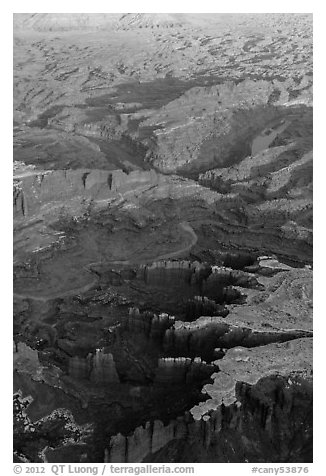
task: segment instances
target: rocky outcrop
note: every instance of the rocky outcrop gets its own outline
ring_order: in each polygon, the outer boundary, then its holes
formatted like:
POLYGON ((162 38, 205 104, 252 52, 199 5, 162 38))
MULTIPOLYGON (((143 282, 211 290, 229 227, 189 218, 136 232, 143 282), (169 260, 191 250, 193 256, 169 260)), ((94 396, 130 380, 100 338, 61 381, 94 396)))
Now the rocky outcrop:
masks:
POLYGON ((158 185, 165 178, 153 172, 137 171, 127 174, 120 170, 116 170, 111 172, 100 170, 86 170, 45 171, 41 173, 31 173, 26 176, 15 176, 14 197, 14 205, 18 213, 25 214, 28 207, 29 215, 39 213, 42 207, 44 211, 50 206, 54 207, 59 206, 69 209, 69 205, 81 208, 81 204, 82 200, 88 200, 95 201, 108 200, 116 198, 118 194, 124 194, 152 186, 158 185))
POLYGON ((116 369, 112 354, 108 353, 104 353, 102 349, 97 349, 95 354, 92 359, 92 364, 90 375, 90 380, 95 383, 119 383, 119 378, 116 369))
POLYGON ((128 317, 124 324, 127 330, 132 333, 140 333, 144 335, 149 339, 155 340, 161 342, 165 332, 165 331, 173 325, 175 321, 175 317, 164 313, 158 315, 154 313, 150 312, 140 312, 138 308, 130 308, 128 317))
POLYGON ((33 396, 31 405, 16 397, 15 454, 19 462, 101 462, 116 462, 311 462, 311 399, 312 273, 310 268, 312 255, 312 15, 298 14, 199 15, 193 14, 16 14, 14 18, 14 154, 14 186, 15 312, 14 385, 20 396, 33 396), (86 423, 86 440, 82 440, 80 422, 86 423), (32 423, 19 417, 29 414, 32 423))
POLYGON ((187 428, 183 416, 165 426, 161 421, 156 420, 151 424, 150 422, 146 423, 145 427, 138 427, 132 435, 126 437, 121 434, 114 436, 110 439, 109 447, 105 452, 105 462, 141 462, 146 456, 159 450, 176 437, 181 438, 185 435, 187 428))
POLYGON ((259 256, 254 264, 249 266, 245 267, 245 271, 257 273, 263 276, 272 276, 280 272, 291 271, 291 267, 283 263, 280 263, 275 256, 259 256))
POLYGON ((140 268, 140 277, 141 275, 147 284, 156 285, 156 284, 163 285, 167 283, 179 282, 183 282, 189 285, 196 284, 209 272, 209 267, 198 262, 182 261, 161 261, 155 262, 150 265, 145 265, 140 268))
POLYGON ((228 303, 233 302, 240 298, 241 296, 240 292, 231 286, 236 286, 244 288, 262 288, 255 276, 240 270, 232 270, 231 268, 212 266, 211 268, 211 272, 207 278, 203 280, 202 287, 202 291, 203 295, 212 298, 218 302, 224 302, 228 303))
POLYGON ((200 358, 196 358, 192 360, 189 358, 180 357, 176 358, 159 358, 158 367, 155 372, 154 384, 159 385, 188 384, 201 381, 206 379, 214 372, 215 366, 211 364, 208 364, 200 358))
POLYGON ((19 216, 17 217, 22 216, 24 217, 28 213, 27 206, 25 199, 24 193, 22 189, 22 182, 18 180, 14 182, 13 189, 13 205, 14 215, 19 216))
POLYGON ((81 358, 77 356, 71 357, 69 360, 69 367, 68 371, 71 376, 77 379, 87 379, 96 384, 100 384, 119 383, 120 381, 117 372, 112 354, 108 353, 105 353, 103 349, 97 349, 94 355, 90 354, 85 358, 81 358))
POLYGON ((169 461, 169 448, 173 449, 179 461, 195 461, 189 453, 190 449, 196 452, 196 462, 206 461, 217 462, 258 462, 312 461, 312 383, 309 339, 300 339, 284 344, 273 344, 257 349, 248 349, 236 348, 227 354, 227 358, 217 362, 222 371, 215 374, 216 384, 206 386, 204 391, 211 392, 212 398, 183 416, 165 425, 160 421, 149 422, 143 427, 138 427, 133 434, 126 436, 119 434, 111 438, 105 453, 105 462, 120 462, 169 461), (208 389, 216 387, 216 395, 208 389), (274 362, 274 366, 270 368, 270 359, 274 362), (300 361, 295 357, 300 354, 300 361), (204 412, 209 408, 209 413, 204 412))
POLYGON ((225 319, 218 317, 205 317, 203 316, 193 322, 187 322, 177 321, 171 328, 166 331, 163 343, 165 352, 169 355, 182 355, 190 357, 198 356, 211 361, 214 356, 214 348, 219 347, 232 348, 241 345, 247 347, 254 347, 268 344, 274 342, 282 342, 312 335, 311 331, 297 330, 256 330, 242 325, 229 324, 225 319))
POLYGON ((113 114, 106 117, 105 121, 97 120, 90 122, 86 110, 70 107, 68 108, 63 108, 61 112, 48 119, 47 125, 55 128, 59 128, 67 132, 71 132, 86 137, 101 139, 108 141, 119 140, 125 129, 121 125, 121 121, 118 115, 113 114))
MULTIPOLYGON (((256 278, 250 273, 221 266, 210 266, 204 263, 185 261, 159 261, 149 265, 141 266, 139 275, 148 285, 155 286, 161 286, 182 285, 192 287, 194 290, 218 303, 228 303, 233 302, 241 297, 241 293, 231 286, 237 286, 245 288, 261 288, 256 278)), ((208 301, 201 301, 204 303, 208 304, 208 301)), ((220 309, 216 306, 216 310, 220 309)))
MULTIPOLYGON (((178 445, 187 446, 187 451, 191 448, 196 452, 196 462, 257 462, 257 458, 261 462, 271 461, 276 462, 293 461, 311 461, 311 448, 306 449, 312 438, 311 417, 310 413, 310 427, 305 435, 300 428, 300 424, 304 418, 297 413, 303 408, 308 409, 311 402, 311 385, 303 389, 301 381, 293 382, 293 386, 290 392, 286 390, 286 380, 281 380, 278 385, 274 384, 279 396, 277 403, 273 405, 272 400, 264 404, 262 392, 258 396, 262 400, 257 402, 255 391, 243 385, 238 394, 239 402, 226 408, 222 406, 210 414, 209 418, 199 421, 193 421, 189 414, 175 420, 166 425, 157 420, 142 427, 138 427, 132 435, 128 436, 118 435, 111 438, 109 446, 105 452, 105 462, 117 463, 134 462, 169 462, 168 450, 171 445, 178 451, 178 445), (231 434, 239 448, 237 453, 228 448, 227 455, 225 450, 226 442, 226 434, 231 434), (295 448, 289 453, 285 448, 289 441, 297 439, 295 448), (295 428, 291 428, 289 413, 297 417, 295 428), (252 430, 259 434, 260 441, 254 437, 247 438, 252 430), (247 418, 252 418, 251 429, 244 428, 247 418), (278 435, 282 427, 283 445, 280 444, 278 435), (254 445, 257 455, 255 460, 254 445), (286 399, 286 405, 281 403, 286 399), (302 402, 298 403, 298 396, 302 402), (297 401, 297 408, 293 407, 297 401), (237 439, 234 434, 239 434, 237 439), (304 448, 306 452, 300 452, 304 448)), ((261 385, 267 394, 273 380, 266 379, 261 385)), ((190 459, 189 453, 178 455, 178 459, 185 458, 187 462, 194 462, 194 458, 190 459)))
POLYGON ((235 347, 227 351, 226 356, 222 359, 218 361, 219 372, 212 376, 213 383, 204 386, 203 392, 207 394, 212 398, 198 404, 191 411, 195 419, 200 419, 208 412, 212 409, 221 404, 228 405, 236 402, 237 398, 237 382, 242 382, 250 385, 254 385, 261 379, 271 375, 280 375, 289 378, 288 385, 292 386, 291 375, 297 375, 311 382, 312 378, 312 366, 310 358, 312 354, 313 344, 311 336, 306 338, 298 338, 294 340, 283 343, 274 343, 267 345, 253 348, 235 347))
MULTIPOLYGON (((196 319, 201 316, 219 316, 226 317, 229 311, 223 306, 218 304, 213 300, 209 299, 204 296, 196 296, 187 302, 185 306, 185 314, 186 320, 191 321, 196 319)), ((238 298, 241 295, 239 291, 235 290, 232 294, 230 289, 227 294, 230 298, 231 294, 234 298, 238 298)))

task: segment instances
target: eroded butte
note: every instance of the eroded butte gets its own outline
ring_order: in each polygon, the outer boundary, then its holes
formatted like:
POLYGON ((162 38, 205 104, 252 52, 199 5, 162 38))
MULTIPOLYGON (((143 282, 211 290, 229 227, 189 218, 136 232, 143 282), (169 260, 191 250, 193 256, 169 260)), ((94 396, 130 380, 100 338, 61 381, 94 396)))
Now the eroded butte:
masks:
POLYGON ((312 462, 312 15, 298 14, 14 14, 14 460, 22 462, 312 462))

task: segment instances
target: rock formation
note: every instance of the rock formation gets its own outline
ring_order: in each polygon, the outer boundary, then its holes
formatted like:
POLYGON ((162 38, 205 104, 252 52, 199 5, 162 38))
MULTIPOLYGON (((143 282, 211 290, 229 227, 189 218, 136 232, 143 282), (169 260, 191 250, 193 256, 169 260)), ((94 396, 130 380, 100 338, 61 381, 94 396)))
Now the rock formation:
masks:
POLYGON ((310 14, 155 14, 151 13, 87 14, 14 14, 14 161, 13 192, 14 230, 14 458, 18 463, 181 462, 215 462, 302 463, 312 461, 312 118, 312 18, 310 14))
POLYGON ((108 353, 105 353, 103 349, 97 349, 94 355, 90 354, 85 358, 81 358, 76 356, 69 359, 69 374, 77 379, 87 379, 96 384, 100 384, 119 383, 119 377, 117 373, 114 360, 112 354, 108 353))
POLYGON ((119 378, 116 370, 115 365, 112 354, 108 353, 108 354, 104 353, 102 349, 97 349, 96 352, 91 361, 91 369, 90 378, 92 382, 97 383, 115 383, 119 382, 119 378))
POLYGON ((140 312, 138 308, 130 308, 128 318, 125 324, 128 331, 132 333, 139 333, 144 334, 148 338, 159 341, 159 343, 162 339, 166 330, 174 324, 175 320, 174 316, 169 316, 168 314, 164 313, 157 315, 153 313, 149 312, 140 312))
POLYGON ((284 424, 284 419, 288 422, 294 415, 294 401, 298 399, 303 408, 308 409, 312 398, 310 351, 311 339, 308 339, 308 350, 304 338, 283 344, 271 344, 258 350, 261 359, 253 371, 252 359, 257 349, 236 348, 228 352, 226 361, 218 361, 221 371, 215 374, 215 383, 206 385, 204 390, 210 393, 211 399, 192 410, 192 416, 188 414, 165 425, 159 421, 137 428, 131 436, 118 435, 111 438, 105 457, 106 462, 123 462, 166 461, 168 453, 162 450, 172 444, 177 449, 188 445, 188 449, 195 446, 197 453, 196 461, 227 462, 231 456, 231 444, 226 442, 227 436, 238 434, 236 441, 238 452, 235 457, 238 462, 245 461, 253 462, 264 460, 266 454, 271 461, 304 461, 311 447, 312 415, 311 410, 307 416, 308 422, 307 431, 304 436, 300 427, 305 417, 296 413, 295 422, 289 431, 284 424), (284 451, 280 442, 273 448, 276 436, 281 434, 283 440, 295 442, 290 450, 284 451), (275 363, 271 374, 265 373, 270 364, 270 359, 275 363), (302 438, 299 443, 296 439, 298 430, 302 438), (298 351, 301 356, 300 362, 295 362, 298 351), (272 396, 273 392, 277 394, 276 402, 272 396), (136 442, 137 452, 133 450, 136 442))
POLYGON ((232 348, 241 345, 248 347, 254 347, 267 344, 271 342, 282 342, 307 336, 312 336, 311 331, 297 330, 255 330, 241 326, 231 325, 222 318, 218 317, 205 317, 203 316, 193 322, 187 322, 177 321, 171 328, 166 331, 164 338, 164 343, 165 353, 190 356, 201 355, 208 359, 212 359, 214 348, 221 347, 232 348))
MULTIPOLYGON (((120 170, 109 172, 98 170, 89 170, 48 171, 38 174, 37 172, 31 173, 27 176, 22 176, 16 175, 14 185, 14 204, 16 213, 24 215, 31 215, 39 213, 41 208, 50 203, 52 207, 59 206, 64 203, 78 199, 82 202, 82 200, 88 200, 97 201, 115 199, 118 194, 125 194, 131 191, 157 185, 161 179, 154 171, 146 172, 132 172, 128 175, 120 170)), ((77 201, 74 206, 80 207, 77 201)))
MULTIPOLYGON (((227 317, 228 311, 225 307, 215 303, 215 301, 209 299, 205 296, 195 296, 194 299, 190 300, 186 303, 186 308, 185 312, 187 320, 192 321, 203 315, 208 316, 218 316, 227 317)), ((232 291, 232 289, 226 288, 225 297, 224 301, 229 301, 231 298, 231 302, 240 295, 240 292, 236 290, 232 291)))
POLYGON ((194 381, 200 381, 205 379, 213 373, 214 369, 214 365, 208 364, 200 358, 196 358, 192 360, 189 358, 179 357, 177 358, 163 358, 159 359, 158 366, 155 375, 154 383, 158 385, 170 385, 182 383, 190 383, 194 381))

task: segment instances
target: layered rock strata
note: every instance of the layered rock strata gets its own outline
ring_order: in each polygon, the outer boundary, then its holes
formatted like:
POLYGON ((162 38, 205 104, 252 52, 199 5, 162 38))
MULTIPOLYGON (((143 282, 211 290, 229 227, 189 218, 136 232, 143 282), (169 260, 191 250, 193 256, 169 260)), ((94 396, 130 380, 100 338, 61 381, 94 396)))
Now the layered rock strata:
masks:
POLYGON ((68 371, 71 376, 77 379, 87 379, 96 384, 100 384, 119 383, 120 381, 112 354, 103 352, 103 349, 97 349, 95 355, 89 354, 86 359, 77 356, 69 358, 69 367, 68 371))
POLYGON ((240 345, 247 347, 254 347, 264 345, 273 342, 282 342, 312 335, 311 331, 299 330, 254 330, 249 327, 244 327, 230 324, 220 317, 205 317, 203 316, 193 322, 187 322, 177 321, 171 328, 166 331, 163 343, 165 352, 170 355, 178 355, 193 356, 200 355, 207 359, 213 360, 215 347, 230 348, 240 345))
POLYGON ((173 325, 175 321, 175 317, 164 313, 157 315, 151 312, 140 312, 138 308, 130 308, 129 311, 128 317, 124 324, 127 330, 132 333, 139 333, 144 334, 147 338, 159 341, 161 341, 164 335, 166 330, 173 325))
POLYGON ((196 461, 210 461, 215 462, 244 461, 251 462, 264 461, 267 455, 272 462, 304 461, 311 449, 312 440, 312 413, 308 410, 312 401, 311 339, 299 339, 282 344, 272 344, 255 349, 235 348, 228 352, 226 357, 218 363, 220 370, 215 376, 215 383, 206 385, 205 390, 212 398, 194 408, 190 413, 165 425, 160 421, 149 422, 143 427, 138 427, 132 435, 126 436, 119 434, 112 437, 105 453, 105 462, 117 462, 168 461, 169 448, 174 448, 178 455, 178 460, 189 461, 184 448, 196 448, 196 461), (232 455, 231 445, 225 440, 238 434, 232 443, 237 446, 237 453, 232 455), (292 446, 277 443, 277 435, 282 435, 282 441, 292 442, 292 446), (309 412, 305 415, 299 413, 299 407, 309 412), (301 425, 306 418, 304 433, 301 425), (293 417, 292 425, 287 425, 293 417))
POLYGON ((154 384, 159 385, 170 385, 183 383, 190 384, 188 383, 199 382, 205 380, 213 373, 215 366, 211 364, 208 364, 199 357, 192 360, 189 358, 180 357, 176 358, 160 358, 158 362, 158 367, 155 372, 154 384))

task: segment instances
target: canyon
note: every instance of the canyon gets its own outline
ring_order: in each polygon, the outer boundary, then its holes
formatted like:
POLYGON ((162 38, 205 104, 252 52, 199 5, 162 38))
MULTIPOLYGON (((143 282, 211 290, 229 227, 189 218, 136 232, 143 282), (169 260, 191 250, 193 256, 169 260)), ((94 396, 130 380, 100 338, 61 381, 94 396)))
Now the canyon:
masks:
POLYGON ((13 259, 14 461, 36 463, 150 463, 238 462, 306 463, 312 461, 313 341, 313 163, 312 16, 308 14, 14 14, 13 259))

